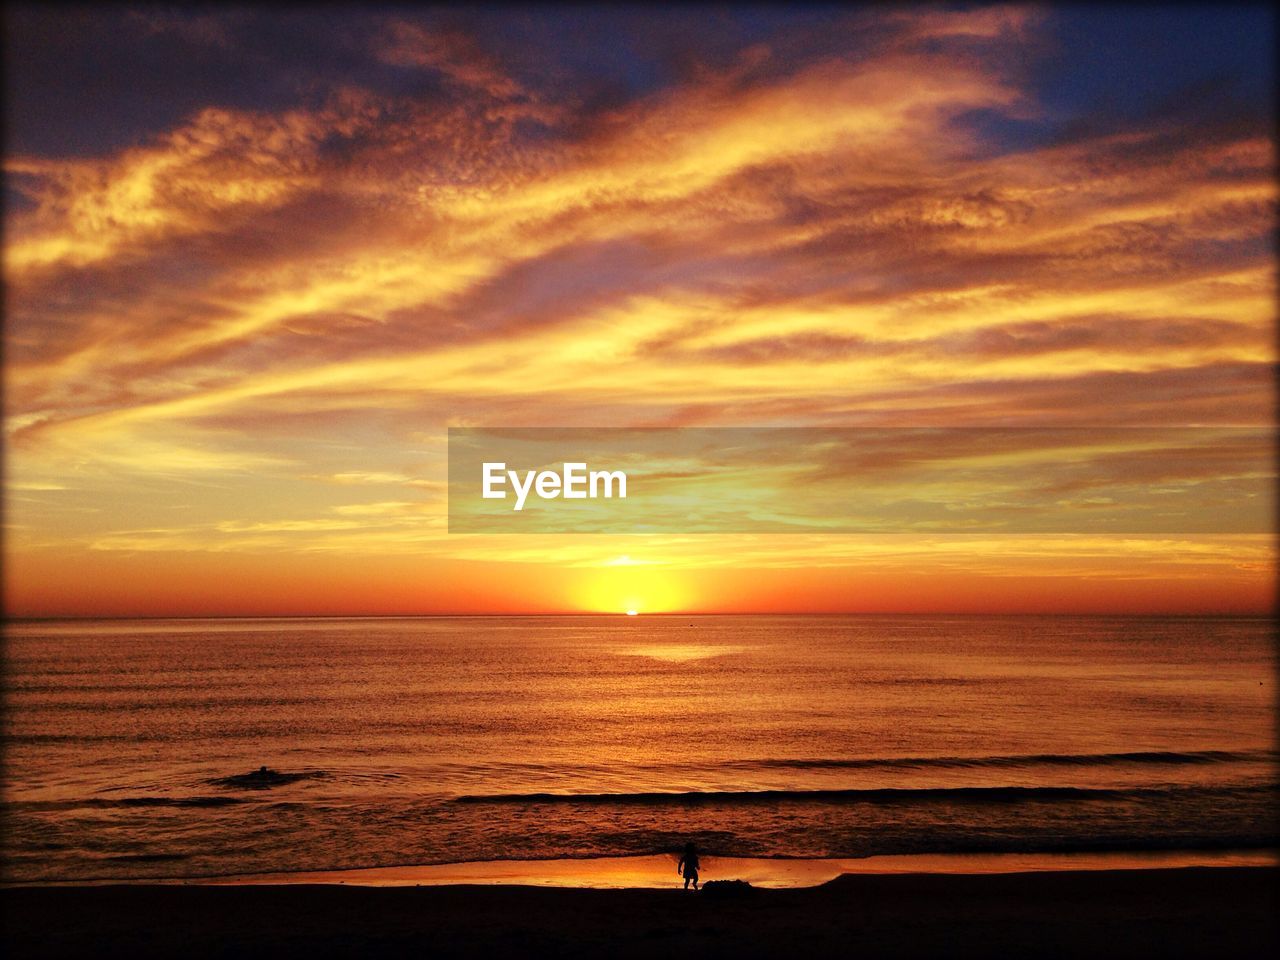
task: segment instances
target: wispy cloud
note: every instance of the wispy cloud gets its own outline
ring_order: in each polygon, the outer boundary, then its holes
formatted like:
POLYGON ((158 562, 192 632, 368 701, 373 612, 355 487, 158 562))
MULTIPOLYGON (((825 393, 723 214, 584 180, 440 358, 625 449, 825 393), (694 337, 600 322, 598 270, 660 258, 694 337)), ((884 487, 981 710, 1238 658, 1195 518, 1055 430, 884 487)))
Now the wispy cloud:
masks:
MULTIPOLYGON (((375 534, 366 523, 443 518, 443 451, 421 441, 451 424, 572 425, 759 424, 1260 424, 1273 415, 1275 146, 1267 124, 1214 115, 1160 115, 1021 139, 1008 132, 1052 122, 1026 60, 1049 34, 1048 12, 1013 8, 868 12, 737 49, 710 66, 694 59, 667 82, 604 95, 511 61, 465 23, 371 16, 337 46, 364 70, 320 90, 308 85, 288 107, 207 104, 127 147, 77 156, 8 155, 4 170, 23 200, 6 215, 6 411, 12 490, 54 490, 91 477, 99 503, 128 500, 114 532, 45 521, 66 544, 226 550, 227 538, 292 550, 288 535, 323 533, 328 544, 376 551, 384 535, 449 558, 477 549, 436 535, 425 548, 405 526, 375 534), (185 484, 199 478, 236 486, 252 510, 189 503, 185 484), (178 502, 199 522, 173 534, 158 515, 178 502), (387 486, 368 504, 341 503, 342 487, 387 486), (136 503, 127 490, 169 478, 173 492, 136 503)), ((245 40, 235 19, 150 15, 141 28, 226 54, 245 40)))

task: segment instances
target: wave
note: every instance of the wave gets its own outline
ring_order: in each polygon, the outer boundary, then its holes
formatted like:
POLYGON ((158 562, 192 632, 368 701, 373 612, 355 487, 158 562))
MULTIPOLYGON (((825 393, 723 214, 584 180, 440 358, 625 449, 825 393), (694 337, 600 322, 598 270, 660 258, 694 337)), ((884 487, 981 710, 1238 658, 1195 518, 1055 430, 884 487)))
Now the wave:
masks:
POLYGON ((990 787, 899 788, 658 792, 610 793, 569 793, 469 794, 453 798, 455 803, 526 804, 662 804, 773 803, 788 801, 831 803, 899 804, 927 802, 976 803, 1008 803, 1107 800, 1138 800, 1146 798, 1182 796, 1239 796, 1279 791, 1280 786, 1267 784, 1259 786, 1227 787, 1165 787, 1109 788, 995 786, 990 787))
POLYGON ((180 861, 189 859, 188 854, 162 853, 146 853, 144 854, 123 854, 110 856, 105 859, 116 862, 137 863, 148 863, 180 861))
POLYGON ((263 766, 257 770, 246 773, 211 779, 205 782, 213 785, 231 788, 263 790, 294 783, 302 780, 324 778, 328 776, 327 772, 319 770, 296 772, 281 772, 263 766))
POLYGON ((767 769, 924 769, 1010 768, 1044 766, 1205 765, 1209 764, 1275 761, 1280 755, 1276 751, 1266 750, 1240 751, 1207 750, 1203 751, 1144 751, 1090 754, 1039 754, 962 757, 957 756, 835 759, 775 759, 736 761, 724 765, 733 768, 767 769))
POLYGON ((221 796, 166 797, 162 796, 142 796, 118 798, 82 798, 59 800, 15 801, 4 804, 5 809, 16 811, 41 811, 68 810, 81 808, 114 809, 159 807, 196 808, 215 808, 252 802, 241 798, 221 796))

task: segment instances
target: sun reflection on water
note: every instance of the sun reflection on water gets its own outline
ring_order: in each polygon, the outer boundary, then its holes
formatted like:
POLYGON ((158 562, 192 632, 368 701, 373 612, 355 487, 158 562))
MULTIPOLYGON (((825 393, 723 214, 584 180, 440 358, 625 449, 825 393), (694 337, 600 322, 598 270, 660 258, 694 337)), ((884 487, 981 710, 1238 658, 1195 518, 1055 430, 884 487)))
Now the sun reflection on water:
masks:
POLYGON ((739 653, 745 648, 737 646, 689 643, 665 644, 654 644, 630 647, 620 652, 624 655, 644 657, 667 662, 686 662, 714 658, 739 653))

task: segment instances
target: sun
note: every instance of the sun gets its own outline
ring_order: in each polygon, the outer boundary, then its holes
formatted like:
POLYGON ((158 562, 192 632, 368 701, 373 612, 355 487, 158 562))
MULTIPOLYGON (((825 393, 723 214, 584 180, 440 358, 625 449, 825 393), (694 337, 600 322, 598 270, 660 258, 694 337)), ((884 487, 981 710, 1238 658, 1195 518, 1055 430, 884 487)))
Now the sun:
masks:
POLYGON ((656 564, 625 557, 623 561, 585 571, 573 588, 572 606, 584 611, 632 615, 670 612, 680 610, 688 606, 688 592, 676 571, 662 569, 656 564))

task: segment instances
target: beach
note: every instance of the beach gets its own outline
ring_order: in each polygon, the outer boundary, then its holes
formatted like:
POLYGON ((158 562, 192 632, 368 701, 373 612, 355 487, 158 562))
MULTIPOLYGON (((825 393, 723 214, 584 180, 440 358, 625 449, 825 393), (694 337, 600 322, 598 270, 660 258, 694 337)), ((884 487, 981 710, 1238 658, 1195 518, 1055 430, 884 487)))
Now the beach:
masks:
POLYGON ((813 888, 731 892, 635 889, 554 889, 513 885, 482 886, 374 887, 335 884, 223 885, 127 885, 20 887, 4 891, 4 924, 10 955, 21 957, 129 956, 320 958, 357 955, 624 957, 686 956, 731 958, 781 956, 950 957, 1040 956, 1053 957, 1269 957, 1279 942, 1275 910, 1277 871, 1274 867, 1144 869, 998 874, 851 874, 813 888))
POLYGON ((932 617, 673 617, 63 622, 14 626, 6 634, 11 715, 3 812, 5 935, 15 957, 308 957, 372 955, 607 957, 923 956, 1266 956, 1275 944, 1276 808, 1272 650, 1267 621, 1158 618, 974 618, 932 617), (675 854, 692 841, 700 851, 703 891, 682 891, 675 854), (744 880, 751 888, 704 885, 744 880))

